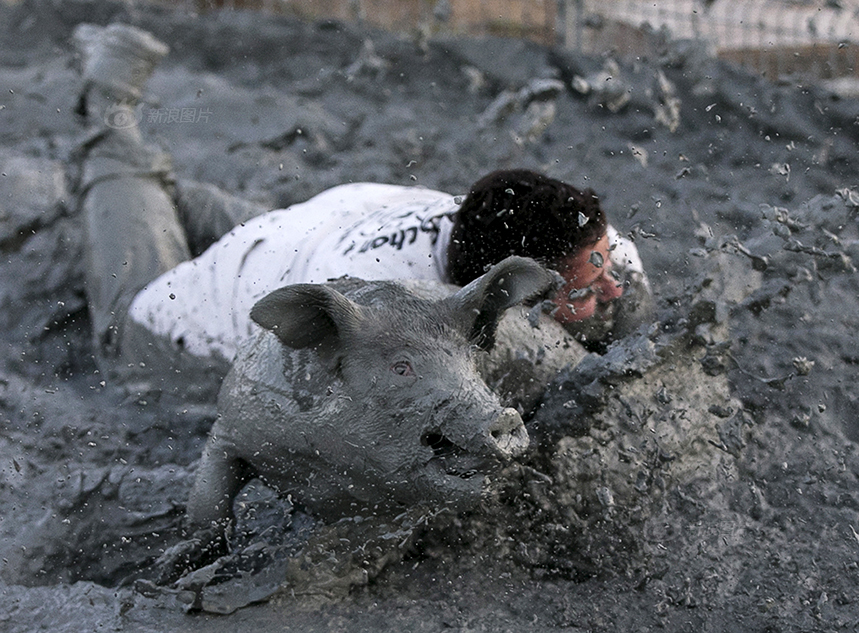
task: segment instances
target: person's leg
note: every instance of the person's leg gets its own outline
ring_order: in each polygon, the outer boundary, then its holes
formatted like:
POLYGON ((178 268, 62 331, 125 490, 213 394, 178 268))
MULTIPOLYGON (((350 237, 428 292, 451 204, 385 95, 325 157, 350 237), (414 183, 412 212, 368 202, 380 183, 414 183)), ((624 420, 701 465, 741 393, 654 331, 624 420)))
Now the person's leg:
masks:
POLYGON ((192 254, 198 255, 238 225, 270 210, 264 206, 232 195, 211 184, 202 183, 189 180, 177 180, 175 196, 180 218, 184 227, 192 254))
POLYGON ((118 354, 117 346, 127 310, 135 294, 149 282, 189 258, 189 250, 171 198, 156 164, 147 164, 152 157, 144 146, 129 142, 126 136, 109 132, 89 151, 84 164, 84 187, 82 200, 87 242, 86 287, 96 341, 100 353, 109 357, 118 354))
POLYGON ((127 310, 135 294, 150 281, 190 257, 187 241, 171 196, 169 156, 144 144, 137 125, 141 109, 135 109, 143 86, 160 58, 167 52, 167 47, 147 33, 129 26, 116 24, 105 28, 84 25, 75 32, 75 42, 81 51, 84 85, 81 97, 80 110, 93 132, 78 154, 81 170, 78 194, 85 223, 87 244, 86 284, 97 354, 107 366, 139 360, 123 358, 120 343, 127 310))

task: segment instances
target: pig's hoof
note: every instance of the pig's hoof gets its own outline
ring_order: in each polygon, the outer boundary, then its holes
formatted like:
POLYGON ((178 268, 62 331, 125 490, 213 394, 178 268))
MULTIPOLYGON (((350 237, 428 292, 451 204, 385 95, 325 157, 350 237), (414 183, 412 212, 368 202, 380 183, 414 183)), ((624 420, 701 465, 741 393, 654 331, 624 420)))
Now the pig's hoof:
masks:
POLYGON ((190 571, 206 565, 226 553, 226 541, 223 528, 219 527, 211 527, 196 531, 189 539, 184 540, 169 548, 153 563, 153 569, 155 573, 155 583, 159 585, 170 585, 190 571))

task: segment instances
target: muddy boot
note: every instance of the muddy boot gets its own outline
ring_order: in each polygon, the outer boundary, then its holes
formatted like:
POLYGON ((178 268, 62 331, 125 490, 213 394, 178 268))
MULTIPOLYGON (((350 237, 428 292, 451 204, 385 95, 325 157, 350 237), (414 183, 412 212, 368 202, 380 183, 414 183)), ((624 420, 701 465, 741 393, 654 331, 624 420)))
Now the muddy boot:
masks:
POLYGON ((93 131, 77 153, 80 170, 77 192, 85 220, 86 238, 86 283, 97 356, 104 369, 141 365, 146 358, 124 358, 119 344, 128 308, 135 294, 146 284, 190 257, 186 237, 177 215, 172 196, 171 162, 169 155, 143 143, 138 125, 140 109, 135 108, 143 86, 167 48, 148 33, 125 25, 117 24, 104 28, 83 24, 76 29, 74 39, 81 52, 83 85, 81 95, 81 109, 93 131))
POLYGON ((73 40, 80 54, 83 83, 78 110, 91 125, 103 125, 116 129, 134 128, 141 117, 141 107, 138 103, 142 95, 142 90, 161 58, 167 54, 169 48, 146 31, 122 24, 113 24, 107 27, 100 27, 89 24, 81 24, 74 31, 73 40))

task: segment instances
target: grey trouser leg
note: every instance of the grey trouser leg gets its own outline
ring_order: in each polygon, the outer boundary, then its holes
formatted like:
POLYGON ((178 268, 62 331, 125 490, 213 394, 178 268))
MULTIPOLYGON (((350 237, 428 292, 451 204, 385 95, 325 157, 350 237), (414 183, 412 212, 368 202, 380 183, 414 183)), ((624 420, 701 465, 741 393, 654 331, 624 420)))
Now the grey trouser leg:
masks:
POLYGON ((166 157, 142 144, 135 128, 104 131, 92 142, 84 158, 82 185, 82 210, 85 223, 87 244, 86 287, 93 324, 93 334, 99 354, 106 359, 120 359, 119 343, 127 312, 133 298, 146 284, 190 257, 185 235, 166 184, 169 162, 166 157))
POLYGON ((266 212, 267 208, 259 204, 236 197, 213 185, 189 180, 177 180, 176 185, 176 201, 180 218, 185 229, 193 255, 199 254, 238 225, 266 212))

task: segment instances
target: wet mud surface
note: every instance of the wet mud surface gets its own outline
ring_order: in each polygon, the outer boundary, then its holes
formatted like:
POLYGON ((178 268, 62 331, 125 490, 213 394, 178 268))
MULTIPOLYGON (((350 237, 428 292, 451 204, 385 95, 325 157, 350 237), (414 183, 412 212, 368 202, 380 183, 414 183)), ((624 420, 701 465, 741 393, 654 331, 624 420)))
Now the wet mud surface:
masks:
MULTIPOLYGON (((401 38, 334 22, 313 23, 232 11, 198 17, 125 3, 29 2, 0 9, 0 500, 0 626, 3 630, 256 631, 455 630, 851 631, 859 627, 858 283, 854 263, 859 260, 859 104, 797 82, 771 83, 710 59, 690 44, 677 42, 620 65, 516 41, 401 38), (193 472, 215 415, 214 406, 160 401, 151 394, 106 383, 93 362, 82 268, 82 227, 74 195, 74 152, 89 132, 75 112, 79 83, 70 36, 76 23, 120 21, 144 28, 171 47, 148 84, 140 117, 145 138, 172 153, 177 181, 208 183, 270 209, 297 202, 338 183, 363 180, 422 185, 457 193, 494 167, 526 166, 598 191, 615 227, 635 239, 657 294, 659 324, 559 375, 529 423, 534 452, 498 477, 482 510, 423 524, 420 535, 370 581, 339 597, 285 592, 225 616, 185 611, 187 595, 157 589, 146 574, 154 559, 181 540, 180 525, 193 472)), ((257 483, 243 491, 234 546, 257 572, 319 532, 318 523, 257 483)), ((248 586, 226 582, 220 594, 235 600, 248 586)))

